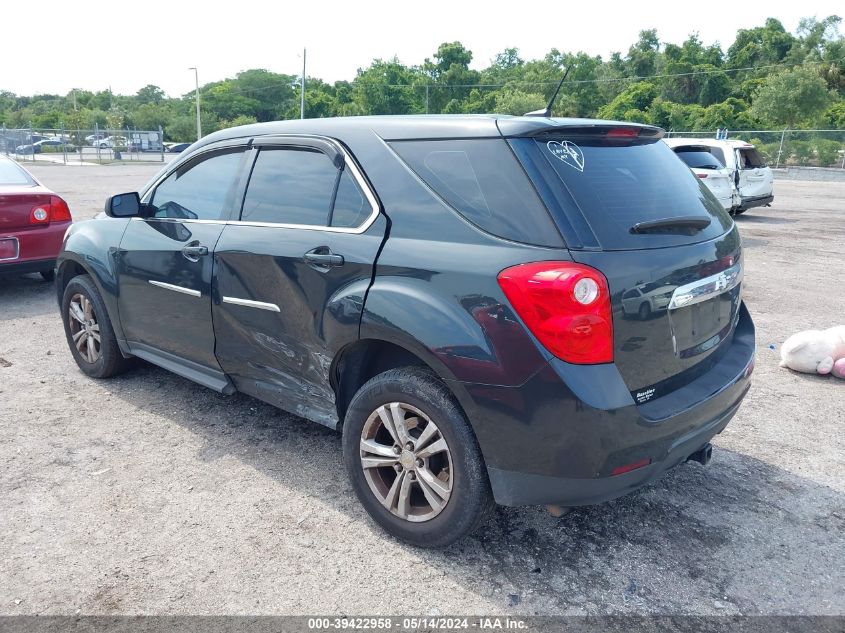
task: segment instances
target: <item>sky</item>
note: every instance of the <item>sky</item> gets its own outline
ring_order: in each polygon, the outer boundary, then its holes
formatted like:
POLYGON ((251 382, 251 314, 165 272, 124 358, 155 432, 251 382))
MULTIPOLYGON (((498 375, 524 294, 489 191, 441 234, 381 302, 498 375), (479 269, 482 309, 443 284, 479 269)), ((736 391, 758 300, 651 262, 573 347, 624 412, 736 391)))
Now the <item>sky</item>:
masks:
POLYGON ((433 56, 441 42, 460 40, 473 54, 472 68, 483 69, 497 53, 509 47, 519 48, 522 59, 542 58, 553 47, 565 52, 581 51, 606 58, 614 51, 625 53, 643 29, 656 28, 661 42, 680 43, 696 30, 705 45, 718 41, 725 51, 733 41, 737 29, 761 26, 767 17, 776 17, 793 33, 801 17, 845 14, 842 0, 734 2, 720 8, 708 2, 545 2, 541 3, 450 0, 394 1, 304 0, 295 3, 246 0, 235 2, 180 0, 41 0, 35 5, 11 0, 2 7, 0 38, 0 89, 23 95, 42 93, 65 94, 74 88, 132 94, 145 85, 156 84, 172 97, 184 94, 194 89, 194 72, 188 67, 197 67, 200 84, 220 80, 252 67, 293 75, 301 74, 303 48, 307 48, 306 74, 330 82, 352 78, 375 58, 397 57, 405 64, 416 65, 433 56))

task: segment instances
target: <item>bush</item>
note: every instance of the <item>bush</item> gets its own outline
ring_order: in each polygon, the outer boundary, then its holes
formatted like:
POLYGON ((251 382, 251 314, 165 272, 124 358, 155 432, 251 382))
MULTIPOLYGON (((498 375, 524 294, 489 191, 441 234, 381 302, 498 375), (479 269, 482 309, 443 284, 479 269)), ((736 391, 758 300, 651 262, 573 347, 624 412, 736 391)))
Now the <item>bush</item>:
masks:
POLYGON ((75 153, 77 150, 75 146, 69 144, 63 147, 54 145, 46 145, 41 147, 41 153, 62 153, 65 151, 68 153, 75 153))
POLYGON ((812 145, 809 141, 793 140, 789 144, 791 158, 793 158, 795 164, 802 165, 809 165, 810 161, 814 156, 814 151, 812 145))
POLYGON ((841 142, 828 139, 819 139, 815 141, 815 147, 818 158, 819 166, 824 167, 833 166, 837 166, 840 159, 840 151, 845 148, 841 142))

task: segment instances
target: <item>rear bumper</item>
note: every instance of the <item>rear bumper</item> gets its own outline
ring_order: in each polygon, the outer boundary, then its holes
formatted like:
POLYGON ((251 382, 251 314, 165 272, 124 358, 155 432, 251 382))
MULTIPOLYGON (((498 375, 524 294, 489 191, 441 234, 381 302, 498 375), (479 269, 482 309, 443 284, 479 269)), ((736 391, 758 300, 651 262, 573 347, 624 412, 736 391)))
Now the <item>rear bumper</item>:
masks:
POLYGON ((48 225, 9 231, 0 231, 0 238, 15 238, 18 242, 18 255, 16 259, 0 261, 0 274, 21 274, 51 270, 55 267, 57 257, 62 245, 65 234, 71 222, 53 222, 48 225))
POLYGON ((51 259, 36 260, 0 262, 0 275, 16 275, 46 271, 53 270, 56 265, 56 258, 51 259))
MULTIPOLYGON (((714 436, 722 431, 737 411, 742 402, 738 401, 720 416, 692 432, 679 438, 671 444, 663 459, 627 473, 613 476, 590 478, 575 478, 553 477, 488 468, 488 473, 497 503, 510 506, 550 504, 569 506, 591 505, 608 501, 633 491, 659 478, 669 470, 684 461, 691 455, 706 445, 714 436)), ((740 398, 744 397, 750 385, 748 385, 740 398)))
POLYGON ((520 387, 502 388, 479 385, 464 385, 472 400, 469 414, 485 459, 495 499, 501 505, 554 504, 568 506, 593 504, 621 496, 653 481, 708 443, 713 436, 722 431, 736 412, 749 388, 754 355, 754 326, 744 305, 735 332, 724 354, 708 371, 679 389, 640 405, 635 404, 615 365, 575 366, 554 360, 520 387), (613 475, 614 469, 649 460, 649 464, 623 474, 613 475))
POLYGON ((744 210, 756 207, 764 206, 769 204, 773 201, 774 197, 773 195, 764 196, 751 198, 742 198, 741 204, 737 207, 741 210, 744 210))

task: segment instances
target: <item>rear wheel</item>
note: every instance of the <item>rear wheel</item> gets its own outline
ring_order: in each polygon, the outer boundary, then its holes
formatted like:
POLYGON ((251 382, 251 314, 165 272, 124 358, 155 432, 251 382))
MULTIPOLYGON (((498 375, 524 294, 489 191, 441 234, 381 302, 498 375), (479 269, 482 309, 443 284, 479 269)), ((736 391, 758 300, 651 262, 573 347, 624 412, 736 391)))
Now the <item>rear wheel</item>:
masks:
POLYGON ((740 208, 736 208, 733 213, 735 216, 743 214, 748 209, 740 208))
POLYGON ((72 354, 79 368, 86 374, 95 378, 106 378, 124 372, 129 366, 129 361, 121 353, 103 300, 96 286, 88 275, 79 275, 70 281, 64 291, 61 307, 67 341, 72 354))
POLYGON ((648 303, 642 303, 639 309, 638 314, 640 320, 647 320, 650 315, 650 307, 648 303))
POLYGON ((494 506, 486 471, 474 434, 448 389, 427 370, 410 367, 388 371, 373 378, 360 389, 351 402, 343 427, 344 462, 353 487, 359 499, 373 519, 396 538, 421 547, 445 547, 476 529, 485 519, 494 506))

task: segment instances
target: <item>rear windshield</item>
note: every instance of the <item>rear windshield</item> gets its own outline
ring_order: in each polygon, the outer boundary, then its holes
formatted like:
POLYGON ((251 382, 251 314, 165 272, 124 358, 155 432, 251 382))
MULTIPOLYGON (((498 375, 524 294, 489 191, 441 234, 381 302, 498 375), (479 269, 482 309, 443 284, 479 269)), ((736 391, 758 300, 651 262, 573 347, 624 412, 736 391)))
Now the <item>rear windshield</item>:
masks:
POLYGON ((739 149, 741 160, 739 165, 741 169, 751 169, 765 166, 765 162, 759 152, 755 148, 739 149))
POLYGON ((509 240, 545 246, 562 246, 561 238, 550 216, 519 163, 503 139, 396 141, 390 145, 421 179, 465 218, 485 231, 509 240))
POLYGON ((706 148, 691 148, 681 147, 674 150, 679 157, 691 168, 708 169, 721 169, 725 166, 706 148))
POLYGON ((0 185, 34 185, 33 181, 25 171, 13 162, 9 160, 0 160, 0 185))
POLYGON ((650 139, 621 141, 588 134, 561 135, 558 131, 555 137, 512 140, 519 158, 530 164, 528 170, 532 177, 544 181, 538 187, 545 199, 552 196, 557 204, 548 204, 566 239, 571 242, 570 234, 576 236, 574 248, 596 246, 610 250, 619 250, 662 247, 699 242, 718 237, 730 228, 731 220, 717 200, 665 143, 650 139), (712 220, 706 228, 693 230, 688 226, 637 233, 631 230, 638 224, 679 217, 705 218, 712 220))

